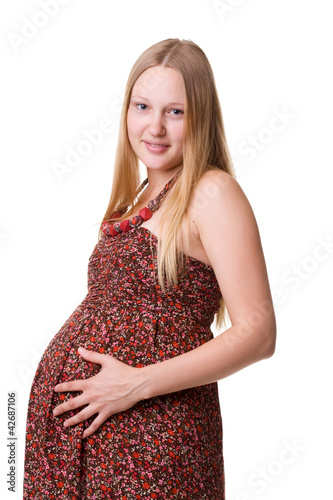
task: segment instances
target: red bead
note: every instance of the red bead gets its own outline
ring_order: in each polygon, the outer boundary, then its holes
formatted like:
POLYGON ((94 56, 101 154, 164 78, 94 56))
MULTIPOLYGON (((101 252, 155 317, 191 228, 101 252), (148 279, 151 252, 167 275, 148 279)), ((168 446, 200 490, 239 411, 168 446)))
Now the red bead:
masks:
POLYGON ((139 211, 139 214, 143 219, 145 221, 151 218, 152 214, 151 210, 147 207, 145 207, 139 211))
POLYGON ((116 211, 112 213, 111 217, 112 219, 117 218, 119 218, 121 214, 117 211, 116 211))
POLYGON ((127 218, 127 220, 123 220, 120 224, 120 228, 123 232, 127 232, 130 228, 129 221, 127 218))
POLYGON ((120 234, 115 230, 113 225, 111 225, 109 229, 109 231, 112 236, 117 236, 115 235, 120 234))

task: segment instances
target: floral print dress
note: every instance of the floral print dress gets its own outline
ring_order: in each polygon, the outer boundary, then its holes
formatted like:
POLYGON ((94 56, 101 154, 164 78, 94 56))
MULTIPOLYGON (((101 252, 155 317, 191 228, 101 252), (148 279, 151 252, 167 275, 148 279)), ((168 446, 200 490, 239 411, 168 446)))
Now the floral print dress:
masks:
POLYGON ((103 234, 91 254, 88 265, 88 291, 86 297, 67 320, 47 347, 39 363, 31 389, 27 419, 24 476, 24 499, 49 499, 88 500, 111 499, 128 500, 151 499, 225 500, 224 467, 222 440, 222 422, 217 382, 151 398, 139 402, 127 410, 110 416, 92 436, 82 439, 82 433, 92 422, 96 415, 77 425, 65 428, 63 422, 80 411, 82 407, 54 417, 52 409, 80 392, 53 392, 54 386, 63 382, 91 377, 101 369, 100 365, 86 361, 76 352, 79 346, 114 356, 121 361, 135 367, 141 367, 177 356, 197 347, 213 338, 210 327, 222 296, 212 267, 192 257, 186 256, 187 267, 182 271, 178 284, 172 291, 162 293, 158 282, 156 265, 157 237, 142 225, 111 238, 103 234))

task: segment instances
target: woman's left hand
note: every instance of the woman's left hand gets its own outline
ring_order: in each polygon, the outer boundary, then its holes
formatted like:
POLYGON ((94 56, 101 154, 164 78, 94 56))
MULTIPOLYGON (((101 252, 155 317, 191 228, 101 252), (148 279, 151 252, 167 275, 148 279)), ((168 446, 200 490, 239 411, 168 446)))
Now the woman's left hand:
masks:
POLYGON ((143 375, 144 369, 132 367, 118 360, 110 355, 102 354, 95 351, 87 350, 80 347, 78 351, 81 356, 88 361, 99 364, 103 367, 98 374, 85 380, 76 380, 59 384, 54 387, 55 392, 82 391, 82 394, 63 403, 56 407, 53 412, 54 415, 59 415, 63 413, 80 407, 84 405, 88 405, 78 413, 64 422, 65 427, 75 425, 87 419, 98 412, 98 415, 87 429, 83 432, 83 438, 90 436, 99 428, 110 415, 126 410, 144 398, 143 393, 145 382, 143 375))

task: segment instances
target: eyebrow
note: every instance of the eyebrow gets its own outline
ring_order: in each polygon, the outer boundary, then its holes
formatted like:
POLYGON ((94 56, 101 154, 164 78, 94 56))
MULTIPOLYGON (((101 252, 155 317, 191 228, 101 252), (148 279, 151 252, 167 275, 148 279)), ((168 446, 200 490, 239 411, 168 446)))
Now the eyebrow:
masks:
MULTIPOLYGON (((131 98, 132 99, 140 99, 144 100, 148 102, 150 102, 148 98, 141 96, 136 95, 132 95, 131 98)), ((184 106, 184 103, 175 102, 171 102, 169 103, 168 104, 168 105, 179 106, 184 106)))

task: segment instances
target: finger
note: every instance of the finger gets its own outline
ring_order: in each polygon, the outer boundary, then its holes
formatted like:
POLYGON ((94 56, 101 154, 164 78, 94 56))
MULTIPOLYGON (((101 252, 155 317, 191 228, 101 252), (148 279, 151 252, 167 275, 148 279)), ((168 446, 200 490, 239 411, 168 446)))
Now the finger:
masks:
POLYGON ((85 380, 83 379, 78 379, 80 380, 76 380, 68 382, 61 383, 56 385, 53 389, 54 391, 58 392, 83 391, 84 387, 85 380))
POLYGON ((54 408, 53 413, 56 416, 68 411, 75 409, 84 405, 88 403, 85 396, 83 394, 81 395, 70 399, 64 403, 61 404, 54 408))
POLYGON ((100 353, 99 352, 88 349, 86 349, 80 346, 78 349, 78 353, 85 359, 94 363, 102 365, 106 360, 109 355, 100 353))
POLYGON ((90 408, 91 405, 86 408, 83 409, 78 413, 64 422, 64 426, 67 427, 79 424, 81 422, 82 422, 90 417, 96 413, 97 413, 96 408, 95 410, 90 408))
POLYGON ((94 420, 90 426, 83 432, 82 438, 85 438, 90 436, 99 429, 99 428, 111 414, 104 414, 100 413, 94 420))

